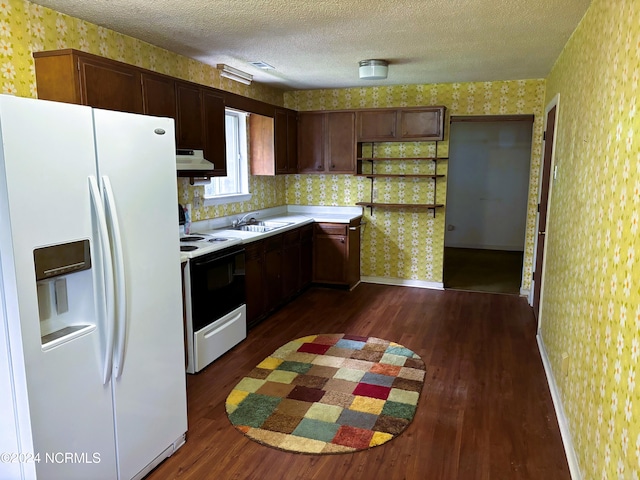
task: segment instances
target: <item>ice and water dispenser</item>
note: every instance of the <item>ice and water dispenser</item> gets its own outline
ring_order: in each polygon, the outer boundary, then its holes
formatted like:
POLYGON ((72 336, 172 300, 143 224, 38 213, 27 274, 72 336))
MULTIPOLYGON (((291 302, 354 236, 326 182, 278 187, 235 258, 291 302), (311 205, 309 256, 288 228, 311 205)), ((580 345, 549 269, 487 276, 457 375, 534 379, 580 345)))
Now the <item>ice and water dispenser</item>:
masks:
POLYGON ((79 240, 35 249, 33 253, 37 288, 38 306, 40 320, 41 340, 43 349, 51 348, 82 333, 86 330, 95 328, 95 324, 91 321, 94 317, 93 288, 93 280, 91 274, 90 240, 79 240))

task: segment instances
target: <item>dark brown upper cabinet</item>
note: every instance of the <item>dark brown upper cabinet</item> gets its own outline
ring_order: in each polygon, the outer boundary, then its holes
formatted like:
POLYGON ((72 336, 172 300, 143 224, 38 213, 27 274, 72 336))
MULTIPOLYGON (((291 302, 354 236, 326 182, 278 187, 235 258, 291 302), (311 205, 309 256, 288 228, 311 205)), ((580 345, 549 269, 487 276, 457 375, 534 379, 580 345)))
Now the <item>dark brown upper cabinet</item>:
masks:
POLYGON ((207 89, 202 89, 202 100, 204 143, 204 157, 215 165, 211 174, 213 176, 227 176, 226 155, 225 116, 225 102, 223 97, 207 89))
POLYGON ((143 113, 143 105, 140 84, 140 72, 124 64, 70 49, 50 52, 34 52, 34 58, 38 91, 38 98, 42 99, 87 105, 98 108, 137 113, 143 113))
POLYGON ((251 174, 256 175, 270 176, 281 174, 291 174, 297 172, 297 116, 295 111, 277 108, 274 113, 274 117, 255 114, 251 114, 249 118, 250 154, 251 174))
POLYGON ((180 149, 189 149, 204 150, 204 141, 202 93, 199 87, 190 83, 176 81, 175 88, 177 108, 176 137, 176 146, 180 149))
POLYGON ((206 88, 186 82, 176 81, 175 86, 177 110, 176 127, 176 144, 178 149, 186 149, 203 150, 205 158, 213 164, 211 171, 193 172, 180 172, 180 176, 225 176, 227 171, 226 164, 225 109, 224 97, 206 88))
POLYGON ((359 111, 357 115, 358 129, 358 140, 368 139, 378 141, 393 141, 396 137, 397 115, 396 110, 383 110, 381 111, 359 111))
POLYGON ((444 137, 444 126, 445 106, 434 106, 432 107, 423 107, 359 110, 357 114, 357 129, 359 142, 425 141, 441 141, 444 137))
MULTIPOLYGON (((276 107, 261 101, 182 80, 124 63, 72 49, 34 52, 38 98, 85 105, 100 108, 174 118, 176 122, 176 148, 204 150, 204 156, 214 164, 212 171, 180 171, 179 176, 226 176, 225 110, 227 106, 252 113, 257 113, 273 117, 276 107)), ((288 157, 285 168, 288 172, 295 163, 295 154, 288 157)), ((295 139, 287 138, 287 142, 295 144, 295 139)), ((286 129, 291 129, 288 118, 286 129)), ((288 151, 296 148, 289 146, 288 151)))
POLYGON ((175 81, 169 77, 142 72, 141 76, 143 107, 144 114, 162 117, 177 118, 175 81))
POLYGON ((297 172, 297 114, 295 111, 280 109, 276 109, 274 116, 275 154, 275 168, 276 174, 291 174, 297 172))
POLYGON ((355 127, 355 111, 337 111, 335 112, 299 112, 298 117, 298 173, 355 173, 356 148, 355 127))

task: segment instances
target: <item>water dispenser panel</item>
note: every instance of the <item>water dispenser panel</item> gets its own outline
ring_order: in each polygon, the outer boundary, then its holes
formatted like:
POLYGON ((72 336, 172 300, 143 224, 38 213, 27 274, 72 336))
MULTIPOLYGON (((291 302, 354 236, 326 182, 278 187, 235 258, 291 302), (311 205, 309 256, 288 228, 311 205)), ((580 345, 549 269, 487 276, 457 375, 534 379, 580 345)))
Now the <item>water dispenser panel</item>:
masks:
POLYGON ((34 259, 36 276, 36 280, 38 281, 79 271, 90 269, 91 265, 89 240, 82 240, 50 246, 38 248, 34 250, 34 259))

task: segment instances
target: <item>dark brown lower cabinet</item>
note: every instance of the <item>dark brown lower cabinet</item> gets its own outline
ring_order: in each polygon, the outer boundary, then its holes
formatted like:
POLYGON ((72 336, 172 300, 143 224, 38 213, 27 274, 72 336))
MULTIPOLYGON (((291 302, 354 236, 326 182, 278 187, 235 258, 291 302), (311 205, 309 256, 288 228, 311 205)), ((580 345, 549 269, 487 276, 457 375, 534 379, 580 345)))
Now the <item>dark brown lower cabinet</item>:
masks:
POLYGON ((360 247, 361 217, 357 217, 348 224, 342 223, 317 223, 314 227, 313 252, 313 282, 352 288, 360 282, 360 247))
POLYGON ((282 261, 282 294, 284 299, 291 299, 300 289, 300 284, 301 272, 300 267, 301 263, 300 258, 301 253, 300 234, 300 228, 283 234, 282 261))
POLYGON ((264 246, 262 240, 245 245, 245 287, 247 314, 247 321, 248 327, 255 325, 265 313, 265 293, 263 276, 264 252, 264 246))
POLYGON ((312 281, 313 263, 313 224, 304 226, 300 230, 300 291, 310 285, 312 281))
POLYGON ((264 260, 265 270, 266 311, 269 312, 281 304, 282 299, 282 245, 283 235, 277 235, 263 240, 265 247, 265 262, 264 260))
POLYGON ((247 244, 245 248, 245 280, 248 328, 252 328, 265 318, 268 314, 296 295, 311 283, 312 247, 312 225, 308 225, 261 240, 247 244))

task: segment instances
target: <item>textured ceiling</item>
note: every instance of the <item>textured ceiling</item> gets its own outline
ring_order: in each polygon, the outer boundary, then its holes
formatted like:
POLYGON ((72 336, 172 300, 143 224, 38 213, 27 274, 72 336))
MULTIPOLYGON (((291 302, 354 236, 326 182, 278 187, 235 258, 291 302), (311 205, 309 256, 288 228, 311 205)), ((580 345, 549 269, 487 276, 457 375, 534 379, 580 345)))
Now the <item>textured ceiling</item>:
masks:
POLYGON ((302 89, 523 79, 546 77, 566 42, 589 6, 590 0, 303 0, 90 0, 35 0, 36 3, 108 28, 211 65, 224 63, 252 74, 255 80, 283 89, 302 89), (390 61, 388 78, 384 80, 359 80, 358 61, 371 58, 390 61), (249 65, 250 61, 263 61, 275 66, 275 70, 263 71, 249 65))

